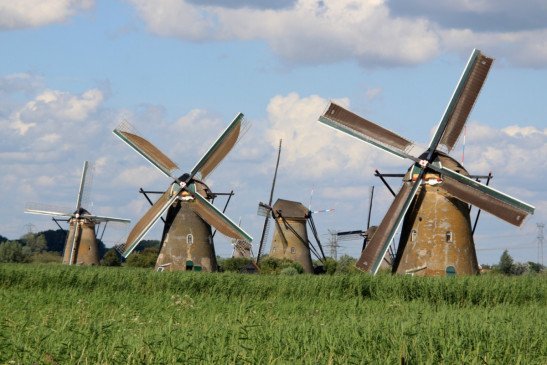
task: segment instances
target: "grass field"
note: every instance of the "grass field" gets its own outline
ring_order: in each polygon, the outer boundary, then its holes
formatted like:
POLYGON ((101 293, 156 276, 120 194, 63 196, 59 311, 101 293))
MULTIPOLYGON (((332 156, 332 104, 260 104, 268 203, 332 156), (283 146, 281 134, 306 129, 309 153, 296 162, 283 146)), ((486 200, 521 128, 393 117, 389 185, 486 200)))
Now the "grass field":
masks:
POLYGON ((17 364, 170 364, 174 363, 189 364, 399 364, 403 358, 409 364, 547 364, 547 278, 543 276, 508 277, 494 276, 458 278, 419 278, 392 276, 371 277, 363 274, 326 276, 284 276, 190 273, 159 273, 142 269, 88 267, 71 267, 56 265, 0 264, 0 363, 17 364))

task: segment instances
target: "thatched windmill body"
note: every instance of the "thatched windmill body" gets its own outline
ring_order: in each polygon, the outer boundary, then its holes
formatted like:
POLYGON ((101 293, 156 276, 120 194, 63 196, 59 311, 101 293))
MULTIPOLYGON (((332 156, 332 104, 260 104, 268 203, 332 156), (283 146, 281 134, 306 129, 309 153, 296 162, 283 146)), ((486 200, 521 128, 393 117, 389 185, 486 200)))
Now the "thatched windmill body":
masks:
POLYGON ((177 177, 173 173, 179 167, 162 152, 126 124, 115 129, 114 134, 136 151, 173 181, 161 196, 144 215, 130 232, 125 244, 119 249, 124 257, 128 257, 142 239, 160 217, 167 211, 161 242, 160 252, 156 264, 156 270, 180 271, 189 270, 210 272, 218 270, 211 226, 226 236, 251 242, 252 238, 219 210, 209 201, 212 195, 208 187, 203 181, 218 165, 237 142, 245 125, 244 116, 240 113, 236 117, 218 138, 190 172, 177 177))
POLYGON ((413 146, 412 142, 333 103, 319 119, 320 122, 399 157, 409 159, 414 162, 403 180, 403 184, 374 235, 363 251, 356 265, 362 270, 375 274, 399 227, 403 223, 400 243, 394 265, 395 272, 419 275, 448 275, 477 274, 478 270, 469 214, 469 205, 473 205, 519 227, 528 215, 534 213, 534 207, 471 179, 464 167, 446 153, 453 149, 483 84, 493 60, 485 56, 478 50, 474 50, 434 135, 426 151, 417 157, 412 152, 413 146))
POLYGON ((68 221, 69 225, 69 229, 65 245, 62 263, 70 265, 98 265, 100 260, 96 234, 96 227, 102 223, 115 222, 127 224, 131 220, 112 217, 94 215, 82 207, 82 200, 85 192, 86 182, 89 176, 88 171, 89 163, 85 160, 79 188, 76 205, 76 209, 73 213, 69 213, 47 209, 37 209, 29 208, 25 210, 26 213, 46 215, 68 221))

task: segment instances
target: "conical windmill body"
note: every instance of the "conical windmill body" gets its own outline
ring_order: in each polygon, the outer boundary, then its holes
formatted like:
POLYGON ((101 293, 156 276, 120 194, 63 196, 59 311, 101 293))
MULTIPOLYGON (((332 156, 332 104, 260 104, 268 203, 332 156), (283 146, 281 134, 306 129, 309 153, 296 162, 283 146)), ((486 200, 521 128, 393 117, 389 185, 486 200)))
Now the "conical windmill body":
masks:
POLYGON ((258 214, 265 216, 265 221, 260 243, 257 259, 257 263, 259 263, 269 231, 270 219, 273 218, 275 226, 274 235, 270 249, 269 256, 278 259, 286 259, 300 263, 305 273, 314 273, 314 268, 312 263, 311 252, 322 261, 325 257, 313 220, 311 211, 299 202, 282 199, 278 199, 272 207, 273 197, 280 157, 282 141, 280 140, 272 185, 268 204, 259 202, 258 214), (318 246, 318 250, 314 247, 308 237, 307 228, 307 224, 311 227, 318 246))
POLYGON ((415 275, 462 275, 479 273, 469 215, 469 205, 473 205, 519 227, 528 215, 534 213, 534 207, 469 178, 467 171, 455 160, 438 149, 443 149, 449 152, 453 149, 485 80, 493 60, 485 56, 478 50, 474 50, 426 152, 417 157, 413 153, 412 142, 333 103, 318 121, 402 158, 407 158, 414 162, 404 179, 403 184, 374 235, 363 251, 357 263, 357 268, 375 274, 399 227, 403 224, 400 242, 394 265, 395 272, 415 275))
POLYGON ((81 206, 88 174, 88 168, 89 164, 85 160, 77 199, 76 210, 72 213, 65 213, 56 211, 39 209, 26 209, 25 212, 35 214, 47 215, 67 219, 69 223, 69 230, 63 255, 63 263, 70 265, 98 265, 100 260, 96 234, 96 225, 102 223, 114 222, 123 223, 130 223, 129 219, 93 215, 81 206))
POLYGON ((307 223, 309 216, 309 211, 304 205, 299 202, 281 199, 278 199, 273 206, 273 218, 275 221, 275 228, 269 256, 278 259, 287 259, 301 264, 305 273, 314 273, 310 249, 310 243, 307 232, 307 223))
POLYGON ((98 265, 100 259, 99 254, 99 250, 96 238, 95 222, 90 219, 86 219, 85 216, 90 214, 85 210, 80 208, 80 218, 73 217, 69 219, 69 230, 63 256, 63 264, 98 265))
POLYGON ((213 205, 209 201, 209 189, 202 180, 206 178, 234 146, 241 134, 244 120, 243 114, 239 113, 236 117, 189 173, 184 174, 177 178, 172 173, 179 168, 174 162, 148 141, 130 129, 127 125, 116 128, 114 134, 136 151, 168 177, 174 180, 165 191, 133 228, 121 250, 123 257, 128 257, 141 240, 163 214, 167 211, 160 250, 155 269, 173 271, 185 270, 204 271, 217 271, 217 266, 211 225, 226 236, 251 242, 252 238, 213 205), (198 173, 201 179, 197 178, 198 173))
MULTIPOLYGON (((161 249, 156 264, 156 270, 162 270, 175 271, 188 270, 213 272, 218 270, 211 226, 198 215, 192 208, 193 202, 189 200, 177 199, 172 204, 167 211, 161 242, 161 249)), ((202 196, 207 197, 207 192, 208 188, 205 184, 195 181, 194 184, 202 196)))

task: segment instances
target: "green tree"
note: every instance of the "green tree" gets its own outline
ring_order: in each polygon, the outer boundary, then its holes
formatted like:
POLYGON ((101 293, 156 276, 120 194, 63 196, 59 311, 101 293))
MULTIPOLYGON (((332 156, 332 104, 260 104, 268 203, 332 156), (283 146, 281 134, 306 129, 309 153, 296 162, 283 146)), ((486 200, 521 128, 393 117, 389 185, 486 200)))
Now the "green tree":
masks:
POLYGON ((535 273, 539 273, 543 271, 544 270, 544 266, 538 263, 533 262, 529 261, 528 263, 528 267, 529 271, 535 273))
POLYGON ((32 263, 60 263, 62 262, 62 258, 60 253, 52 251, 43 251, 45 252, 36 253, 32 254, 31 259, 32 263))
POLYGON ((37 234, 29 233, 25 235, 21 238, 21 239, 30 250, 33 253, 39 253, 47 250, 47 242, 45 236, 42 234, 37 234))
POLYGON ((126 261, 126 265, 130 267, 142 267, 147 268, 154 267, 159 253, 158 249, 152 248, 147 248, 140 252, 133 252, 126 261))
POLYGON ((356 259, 348 255, 344 255, 339 258, 339 259, 337 264, 336 273, 350 273, 357 272, 357 270, 355 266, 356 262, 356 259))
POLYGON ((0 244, 0 262, 7 263, 13 262, 17 263, 24 262, 28 262, 30 258, 30 255, 26 249, 25 251, 22 244, 18 242, 10 241, 6 241, 0 244))
POLYGON ((337 267, 338 265, 337 261, 330 257, 327 257, 323 265, 325 273, 331 275, 332 275, 337 271, 337 267))
POLYGON ((498 266, 498 270, 502 273, 506 275, 511 275, 513 272, 513 264, 514 266, 513 258, 509 255, 508 250, 504 250, 504 251, 501 256, 500 259, 498 266))
POLYGON ((232 272, 245 272, 248 265, 252 264, 252 259, 243 257, 238 257, 236 258, 223 258, 219 260, 219 265, 223 271, 232 272))
POLYGON ((104 266, 120 266, 121 264, 121 259, 119 253, 114 248, 110 248, 105 254, 101 261, 101 265, 104 266))
POLYGON ((262 260, 261 260, 259 265, 260 269, 260 273, 265 274, 278 274, 284 269, 288 267, 293 267, 299 273, 303 273, 303 268, 301 264, 287 259, 278 259, 271 257, 266 257, 262 260))

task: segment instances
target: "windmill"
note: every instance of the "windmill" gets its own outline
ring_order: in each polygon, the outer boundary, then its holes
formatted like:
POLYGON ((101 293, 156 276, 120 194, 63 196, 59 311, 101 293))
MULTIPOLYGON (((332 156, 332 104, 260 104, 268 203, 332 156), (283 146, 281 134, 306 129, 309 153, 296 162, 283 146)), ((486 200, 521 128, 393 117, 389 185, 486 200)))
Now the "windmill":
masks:
POLYGON ((521 225, 527 216, 534 213, 534 207, 472 179, 462 165, 448 155, 455 145, 487 75, 493 60, 474 49, 451 99, 425 152, 417 157, 412 152, 413 146, 412 142, 335 104, 331 103, 323 115, 319 117, 320 122, 399 157, 409 159, 414 162, 403 179, 403 184, 374 235, 363 251, 357 265, 361 270, 376 274, 397 230, 402 223, 401 237, 393 268, 393 272, 417 275, 436 275, 475 274, 479 271, 471 229, 468 204, 475 206, 517 226, 521 225))
MULTIPOLYGON (((358 240, 362 241, 362 250, 366 247, 367 243, 374 235, 378 227, 370 225, 372 206, 373 199, 374 195, 374 186, 371 186, 369 192, 369 205, 368 209, 367 218, 366 229, 362 229, 346 231, 331 231, 332 239, 337 247, 339 242, 346 241, 353 241, 358 240)), ((390 246, 390 250, 384 255, 384 258, 381 263, 381 267, 387 268, 392 266, 393 259, 395 255, 390 246)))
POLYGON ((128 257, 138 244, 164 212, 167 211, 161 242, 160 252, 156 264, 156 270, 178 271, 183 270, 206 271, 217 271, 217 265, 211 226, 226 236, 251 242, 253 238, 226 216, 209 201, 213 195, 204 180, 220 163, 237 142, 246 125, 243 114, 239 113, 191 170, 177 177, 173 173, 179 169, 177 165, 155 146, 141 136, 127 123, 122 123, 113 133, 173 181, 160 197, 142 217, 130 232, 124 245, 119 248, 124 257, 128 257))
MULTIPOLYGON (((252 244, 249 242, 242 239, 232 239, 231 241, 233 247, 232 256, 234 258, 249 258, 253 257, 252 244)), ((238 226, 241 226, 241 219, 240 217, 238 224, 238 226)))
POLYGON ((89 185, 88 162, 84 161, 83 170, 76 202, 76 210, 72 213, 42 209, 26 208, 25 213, 53 216, 54 220, 57 218, 65 218, 69 223, 69 232, 66 240, 62 263, 70 265, 99 265, 99 251, 97 243, 96 229, 100 223, 105 223, 105 227, 110 222, 128 223, 131 221, 127 219, 93 215, 81 206, 84 195, 86 185, 89 185))
POLYGON ((270 218, 273 218, 275 223, 275 229, 269 256, 278 259, 286 259, 300 263, 305 273, 314 273, 311 255, 313 253, 319 260, 324 261, 325 257, 317 232, 313 218, 313 212, 299 202, 282 199, 278 199, 272 207, 273 197, 280 157, 282 140, 279 144, 277 160, 268 204, 260 202, 258 209, 258 214, 265 217, 265 221, 262 233, 257 259, 257 265, 261 258, 269 230, 270 218), (310 227, 317 243, 317 247, 309 240, 307 232, 307 224, 310 227))

